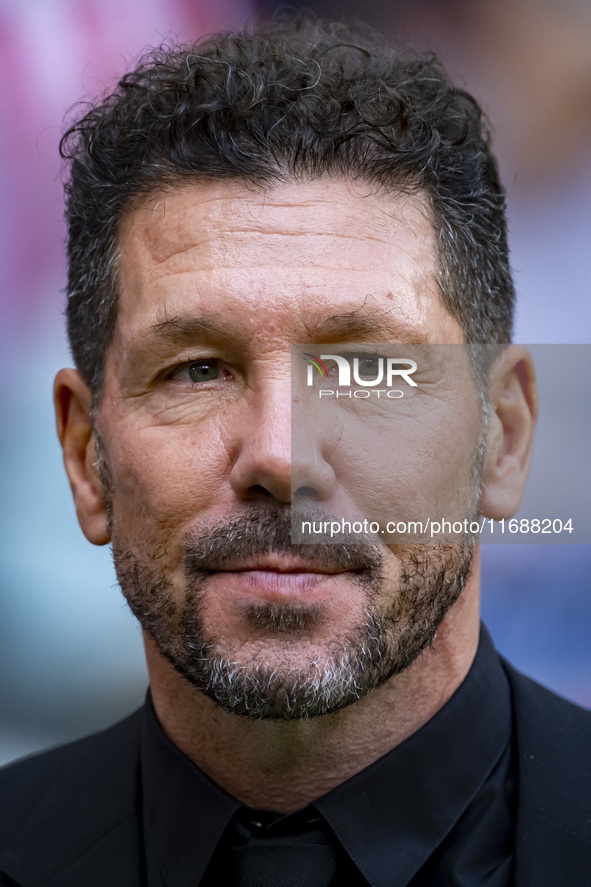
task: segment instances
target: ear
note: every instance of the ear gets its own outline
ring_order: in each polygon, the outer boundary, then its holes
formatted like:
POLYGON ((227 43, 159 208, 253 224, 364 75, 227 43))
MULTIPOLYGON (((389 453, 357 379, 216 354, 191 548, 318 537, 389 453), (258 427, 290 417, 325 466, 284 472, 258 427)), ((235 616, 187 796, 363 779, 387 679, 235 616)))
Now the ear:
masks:
POLYGON ((530 353, 524 346, 510 345, 503 350, 491 369, 490 384, 492 414, 490 423, 488 445, 480 510, 484 516, 498 520, 512 517, 519 508, 532 457, 535 425, 538 411, 538 396, 533 361, 530 353))
POLYGON ((104 501, 103 488, 97 465, 97 456, 90 417, 92 401, 90 391, 77 371, 73 369, 62 369, 57 374, 54 385, 54 401, 58 436, 63 450, 64 465, 69 479, 79 523, 87 539, 95 545, 105 545, 111 540, 107 527, 107 516, 104 501))

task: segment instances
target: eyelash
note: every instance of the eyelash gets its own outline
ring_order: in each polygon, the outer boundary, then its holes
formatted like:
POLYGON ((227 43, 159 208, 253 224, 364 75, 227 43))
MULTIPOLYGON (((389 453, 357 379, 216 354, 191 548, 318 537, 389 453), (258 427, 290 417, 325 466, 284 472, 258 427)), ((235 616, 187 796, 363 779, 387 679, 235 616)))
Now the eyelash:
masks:
MULTIPOLYGON (((202 357, 196 359, 182 360, 168 368, 161 374, 160 378, 165 381, 173 380, 174 375, 178 374, 181 370, 191 368, 189 367, 208 363, 215 364, 223 372, 225 368, 220 358, 210 358, 202 357)), ((195 382, 187 382, 192 385, 199 386, 199 383, 195 382)), ((221 381, 219 380, 209 380, 212 381, 221 381)))

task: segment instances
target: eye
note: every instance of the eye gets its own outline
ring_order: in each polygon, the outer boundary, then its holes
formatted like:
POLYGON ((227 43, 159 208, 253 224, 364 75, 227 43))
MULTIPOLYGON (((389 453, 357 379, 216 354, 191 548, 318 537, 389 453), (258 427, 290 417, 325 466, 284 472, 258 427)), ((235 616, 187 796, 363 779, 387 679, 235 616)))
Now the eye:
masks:
POLYGON ((376 355, 368 355, 363 357, 359 355, 358 362, 358 370, 360 378, 375 378, 379 371, 379 357, 376 355))
POLYGON ((195 384, 214 381, 227 377, 229 373, 223 369, 217 359, 204 359, 183 364, 172 370, 167 378, 177 381, 188 382, 195 384))
POLYGON ((197 383, 207 381, 212 381, 220 377, 221 371, 216 361, 204 361, 189 365, 187 368, 188 375, 191 381, 197 383))

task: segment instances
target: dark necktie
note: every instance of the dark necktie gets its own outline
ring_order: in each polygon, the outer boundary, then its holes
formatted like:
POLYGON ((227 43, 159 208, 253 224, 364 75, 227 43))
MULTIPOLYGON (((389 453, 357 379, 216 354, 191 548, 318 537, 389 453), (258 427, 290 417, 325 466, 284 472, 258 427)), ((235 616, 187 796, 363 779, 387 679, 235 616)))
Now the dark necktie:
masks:
POLYGON ((318 813, 312 808, 290 816, 284 816, 243 808, 234 820, 232 839, 232 884, 238 887, 328 887, 336 882, 339 853, 337 843, 318 813))

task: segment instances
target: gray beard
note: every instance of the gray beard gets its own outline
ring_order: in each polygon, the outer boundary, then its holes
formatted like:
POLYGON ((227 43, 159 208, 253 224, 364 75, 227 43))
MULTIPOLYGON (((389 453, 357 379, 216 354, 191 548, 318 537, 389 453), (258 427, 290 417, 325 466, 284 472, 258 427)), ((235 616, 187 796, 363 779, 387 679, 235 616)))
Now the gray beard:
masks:
POLYGON ((143 561, 118 546, 115 533, 113 555, 118 579, 131 610, 167 660, 191 684, 227 711, 251 718, 293 719, 314 717, 343 709, 407 668, 433 640, 439 625, 465 586, 471 564, 473 543, 409 546, 401 553, 403 573, 388 610, 379 605, 388 590, 382 571, 383 547, 356 541, 350 544, 292 545, 290 508, 276 504, 254 504, 246 512, 200 534, 185 539, 186 594, 181 602, 175 601, 167 574, 157 569, 158 557, 143 561), (218 641, 206 633, 201 613, 210 575, 229 561, 272 553, 293 553, 320 566, 350 569, 367 600, 363 622, 352 631, 327 643, 321 663, 312 654, 305 667, 293 668, 288 647, 321 617, 313 608, 263 604, 250 607, 247 616, 249 623, 265 631, 275 644, 285 645, 284 659, 274 667, 259 659, 242 662, 220 654, 218 641))

